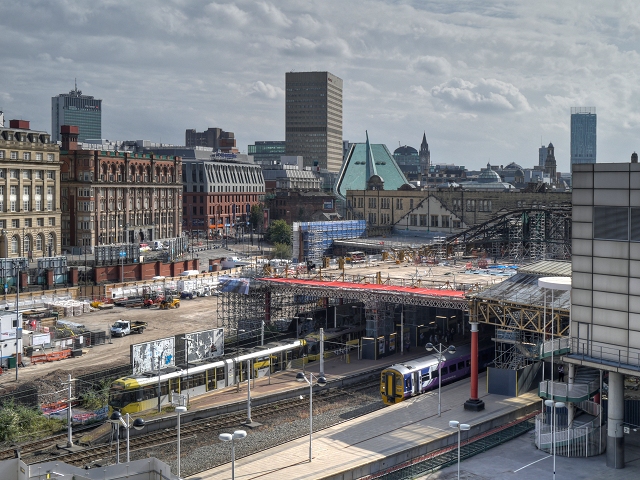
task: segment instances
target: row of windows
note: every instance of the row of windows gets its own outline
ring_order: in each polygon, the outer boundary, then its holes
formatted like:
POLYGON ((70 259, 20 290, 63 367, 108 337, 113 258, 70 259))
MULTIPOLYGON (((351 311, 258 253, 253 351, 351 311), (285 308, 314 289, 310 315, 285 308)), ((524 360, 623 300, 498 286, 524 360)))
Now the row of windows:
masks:
MULTIPOLYGON (((11 228, 20 228, 21 224, 20 219, 11 219, 11 228)), ((28 228, 33 227, 33 222, 31 218, 26 218, 24 221, 22 226, 28 228)), ((45 224, 45 218, 36 218, 36 227, 43 227, 45 224)), ((55 226, 56 222, 55 221, 55 217, 49 217, 47 220, 49 226, 55 226)), ((7 220, 0 220, 0 228, 7 228, 7 220)))
MULTIPOLYGON (((37 161, 43 161, 44 157, 44 154, 40 152, 36 152, 34 156, 31 152, 22 152, 22 156, 19 151, 13 151, 7 152, 3 150, 0 150, 0 159, 8 158, 14 160, 22 159, 28 161, 34 159, 37 161)), ((47 161, 51 162, 55 161, 55 155, 49 152, 46 156, 47 161)))
POLYGON ((38 251, 42 251, 45 245, 55 251, 55 238, 53 233, 49 233, 45 244, 45 234, 36 234, 35 236, 27 235, 22 239, 22 246, 19 235, 14 235, 11 239, 11 254, 22 254, 23 252, 38 251))
MULTIPOLYGON (((45 178, 53 180, 55 179, 55 170, 28 170, 24 169, 26 170, 22 170, 22 179, 43 179, 45 178)), ((20 176, 20 170, 16 169, 8 169, 8 174, 6 169, 0 169, 0 178, 7 178, 7 174, 10 179, 18 179, 20 176)))

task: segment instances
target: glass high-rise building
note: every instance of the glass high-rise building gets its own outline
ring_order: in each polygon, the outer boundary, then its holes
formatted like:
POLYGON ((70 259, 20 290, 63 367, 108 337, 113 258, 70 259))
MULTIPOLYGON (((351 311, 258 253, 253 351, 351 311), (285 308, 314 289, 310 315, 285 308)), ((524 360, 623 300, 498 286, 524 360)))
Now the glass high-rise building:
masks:
POLYGON ((254 163, 262 165, 271 165, 280 161, 281 156, 286 155, 286 143, 283 141, 256 141, 254 145, 248 145, 248 155, 253 155, 254 163))
POLYGON ((333 74, 326 72, 286 72, 286 97, 285 112, 286 134, 286 155, 295 156, 302 156, 304 160, 304 166, 317 167, 333 172, 338 172, 342 166, 343 158, 343 142, 342 100, 343 80, 333 74))
POLYGON ((596 107, 571 107, 571 140, 570 144, 571 160, 571 165, 576 164, 592 164, 596 163, 597 127, 596 107))
POLYGON ((78 90, 77 86, 67 94, 61 94, 52 98, 52 130, 51 134, 53 142, 61 140, 60 129, 61 125, 70 125, 79 127, 78 140, 79 144, 89 139, 102 139, 101 122, 101 115, 102 111, 101 104, 102 100, 93 98, 93 96, 83 95, 82 91, 78 90))

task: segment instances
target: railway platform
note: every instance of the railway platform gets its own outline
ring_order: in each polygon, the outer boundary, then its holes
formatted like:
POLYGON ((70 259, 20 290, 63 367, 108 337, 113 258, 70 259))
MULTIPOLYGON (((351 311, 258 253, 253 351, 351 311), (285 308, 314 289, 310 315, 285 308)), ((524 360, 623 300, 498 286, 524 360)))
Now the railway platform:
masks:
MULTIPOLYGON (((464 403, 469 398, 470 384, 469 379, 442 387, 442 417, 437 416, 438 403, 436 390, 364 416, 314 433, 313 438, 313 461, 308 463, 309 436, 236 460, 235 465, 235 478, 239 480, 260 479, 302 479, 349 480, 367 476, 387 469, 457 442, 457 432, 449 428, 449 421, 454 420, 471 425, 471 431, 462 433, 464 438, 486 432, 535 411, 541 402, 535 393, 524 394, 516 398, 485 394, 480 388, 480 397, 485 403, 485 409, 479 413, 464 410, 464 403)), ((387 357, 376 362, 360 360, 347 364, 334 361, 325 363, 325 375, 330 382, 361 372, 399 362, 401 358, 409 359, 424 356, 423 352, 411 352, 411 355, 387 357)), ((295 372, 289 371, 267 385, 267 379, 258 379, 251 396, 275 392, 280 389, 290 390, 295 379, 295 372)), ((191 480, 219 480, 231 478, 231 462, 193 476, 191 480)), ((229 400, 233 394, 240 395, 235 392, 221 392, 210 397, 229 400)), ((310 365, 308 370, 318 374, 318 365, 310 365)), ((484 385, 486 376, 481 374, 480 385, 484 385)), ((199 399, 191 403, 194 408, 199 399)))

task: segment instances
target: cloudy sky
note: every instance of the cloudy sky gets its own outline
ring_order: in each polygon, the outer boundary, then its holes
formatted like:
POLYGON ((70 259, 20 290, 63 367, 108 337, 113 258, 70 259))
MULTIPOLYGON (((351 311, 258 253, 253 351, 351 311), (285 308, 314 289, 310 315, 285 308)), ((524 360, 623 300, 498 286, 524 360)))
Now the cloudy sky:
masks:
POLYGON ((528 167, 537 162, 538 146, 554 142, 559 171, 568 170, 570 107, 595 105, 598 115, 598 162, 627 161, 634 150, 640 151, 640 54, 640 1, 590 1, 372 0, 162 0, 22 0, 1 4, 0 107, 6 118, 22 118, 32 121, 32 128, 51 131, 50 97, 72 90, 75 77, 82 92, 103 99, 103 139, 141 139, 184 144, 184 129, 218 127, 235 132, 240 150, 257 140, 284 140, 284 84, 286 71, 330 71, 344 80, 344 139, 363 142, 366 129, 373 143, 385 143, 392 152, 399 144, 417 147, 425 130, 434 163, 457 163, 472 169, 491 163, 505 165, 512 161, 528 167))

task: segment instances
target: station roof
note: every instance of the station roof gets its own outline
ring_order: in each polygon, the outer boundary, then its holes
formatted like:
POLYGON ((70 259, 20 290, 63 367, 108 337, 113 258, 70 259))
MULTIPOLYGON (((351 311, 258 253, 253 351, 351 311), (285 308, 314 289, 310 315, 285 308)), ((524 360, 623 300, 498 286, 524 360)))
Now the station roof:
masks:
POLYGON ((424 287, 399 286, 380 284, 362 284, 347 282, 310 280, 286 278, 261 278, 260 280, 267 282, 272 282, 294 286, 327 289, 358 291, 377 292, 389 294, 426 296, 435 297, 444 297, 460 299, 465 299, 465 292, 456 290, 422 288, 424 287))
MULTIPOLYGON (((538 280, 542 276, 538 274, 522 273, 518 273, 499 284, 493 286, 476 295, 477 299, 525 304, 533 306, 543 306, 545 303, 545 294, 547 308, 551 310, 551 302, 552 296, 548 289, 538 286, 538 280)), ((571 290, 563 291, 555 290, 553 298, 553 307, 557 309, 569 310, 571 303, 571 290)))
POLYGON ((543 276, 549 276, 572 277, 572 267, 570 261, 554 261, 544 260, 522 266, 518 268, 518 273, 524 273, 543 276))

